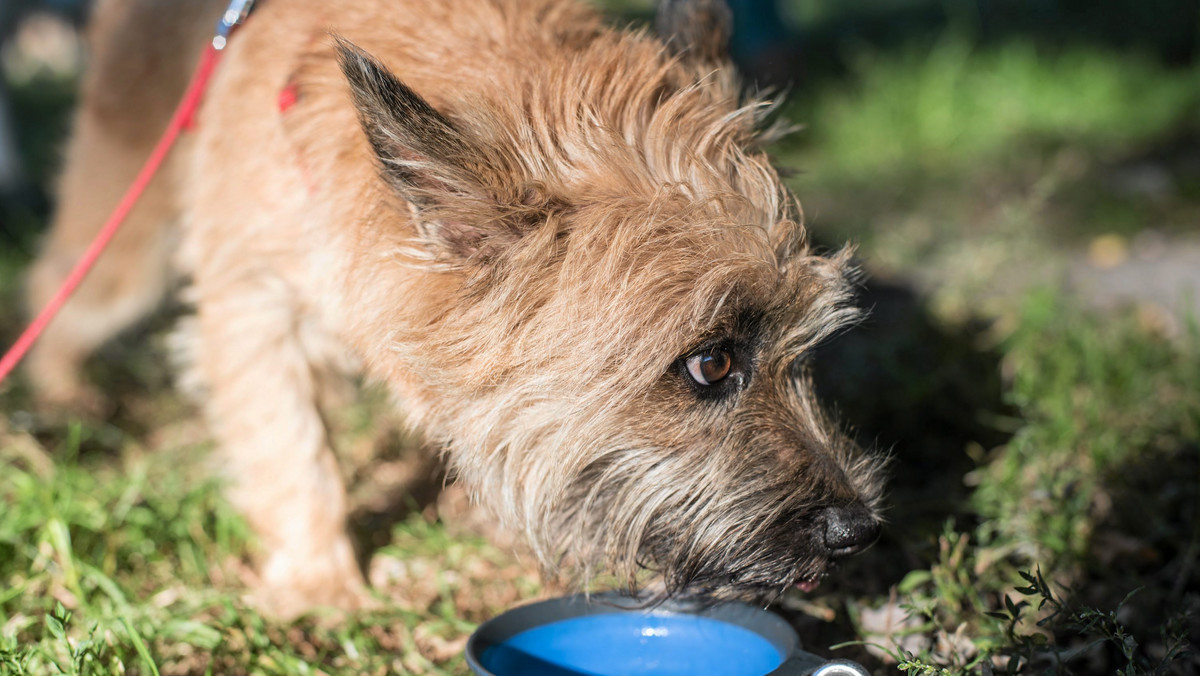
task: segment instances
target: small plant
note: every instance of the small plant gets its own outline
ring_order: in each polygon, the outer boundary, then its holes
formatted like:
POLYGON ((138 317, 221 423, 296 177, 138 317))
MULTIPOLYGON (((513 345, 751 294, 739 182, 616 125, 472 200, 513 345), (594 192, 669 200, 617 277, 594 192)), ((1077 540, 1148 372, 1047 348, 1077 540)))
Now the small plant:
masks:
MULTIPOLYGON (((1125 605, 1141 588, 1131 591, 1114 610, 1104 611, 1068 602, 1062 592, 1055 592, 1038 567, 1034 572, 1019 572, 1027 584, 1014 590, 1031 599, 1015 601, 1008 595, 1004 596, 1004 609, 984 614, 1003 622, 1002 636, 980 638, 973 654, 945 650, 947 645, 961 640, 966 624, 961 624, 952 638, 939 631, 939 637, 918 650, 875 642, 857 642, 833 646, 867 645, 878 649, 893 661, 898 672, 915 676, 982 676, 1036 674, 1067 676, 1089 674, 1095 665, 1080 666, 1080 662, 1095 650, 1108 650, 1114 657, 1106 663, 1116 665, 1112 673, 1122 676, 1162 676, 1169 673, 1173 663, 1192 654, 1188 638, 1188 617, 1183 613, 1176 614, 1159 628, 1163 654, 1158 660, 1148 656, 1130 630, 1117 619, 1125 605)), ((918 596, 917 603, 903 605, 910 616, 924 616, 933 623, 922 625, 926 631, 938 624, 933 602, 921 603, 918 596)))
POLYGON ((36 674, 46 673, 47 668, 53 668, 55 673, 73 676, 86 676, 110 673, 112 657, 110 648, 106 642, 97 637, 98 624, 92 623, 85 638, 73 639, 67 635, 73 614, 60 603, 56 603, 54 609, 44 615, 44 629, 47 636, 41 645, 21 645, 5 640, 0 640, 0 676, 32 676, 36 674))
POLYGON ((1006 674, 1037 673, 1073 674, 1071 662, 1104 645, 1120 655, 1125 663, 1115 672, 1121 676, 1160 676, 1167 673, 1173 662, 1190 654, 1185 615, 1175 615, 1159 629, 1166 654, 1156 661, 1140 650, 1138 641, 1117 618, 1122 608, 1141 588, 1131 591, 1114 610, 1108 612, 1071 604, 1053 590, 1039 568, 1033 573, 1022 571, 1021 576, 1029 585, 1015 589, 1018 593, 1033 598, 1016 602, 1005 596, 1005 610, 987 613, 1004 621, 1010 647, 999 651, 1006 674), (1044 631, 1021 631, 1024 615, 1035 604, 1037 613, 1049 612, 1036 621, 1036 626, 1044 631), (1050 639, 1057 634, 1069 639, 1066 645, 1054 645, 1050 639))

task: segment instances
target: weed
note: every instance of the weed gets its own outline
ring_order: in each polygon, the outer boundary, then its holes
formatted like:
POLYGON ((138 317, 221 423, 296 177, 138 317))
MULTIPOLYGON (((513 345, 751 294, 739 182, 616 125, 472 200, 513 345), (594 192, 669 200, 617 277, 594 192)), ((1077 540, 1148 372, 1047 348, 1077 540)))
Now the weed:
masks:
POLYGON ((1111 611, 1103 611, 1070 603, 1054 591, 1039 569, 1034 573, 1022 571, 1021 576, 1029 585, 1015 589, 1018 593, 1032 598, 1041 617, 1036 623, 1036 627, 1055 629, 1067 633, 1074 639, 1072 645, 1061 647, 1049 644, 1046 634, 1041 632, 1024 632, 1019 629, 1026 612, 1033 604, 1029 601, 1014 602, 1006 596, 1006 609, 989 614, 1005 622, 1005 632, 1010 645, 998 653, 1008 658, 1004 674, 1026 673, 1035 669, 1050 670, 1059 674, 1073 674, 1070 664, 1106 643, 1119 653, 1124 663, 1112 672, 1123 676, 1160 676, 1167 673, 1172 663, 1189 655, 1186 617, 1183 613, 1174 615, 1161 627, 1160 640, 1165 648, 1163 656, 1154 661, 1141 650, 1134 636, 1117 618, 1123 607, 1140 589, 1133 590, 1111 611))

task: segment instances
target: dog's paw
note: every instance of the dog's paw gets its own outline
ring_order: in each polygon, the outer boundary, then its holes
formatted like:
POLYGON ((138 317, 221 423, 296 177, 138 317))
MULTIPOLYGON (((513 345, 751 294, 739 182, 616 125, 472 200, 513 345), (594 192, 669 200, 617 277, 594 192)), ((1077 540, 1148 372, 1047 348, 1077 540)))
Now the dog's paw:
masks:
POLYGON ((377 609, 383 604, 372 596, 361 579, 357 581, 343 581, 331 584, 309 585, 261 586, 252 592, 249 599, 252 605, 267 615, 283 620, 289 620, 311 613, 318 613, 339 617, 346 614, 377 609))
POLYGON ((102 421, 107 419, 114 413, 114 402, 97 388, 90 385, 77 383, 69 387, 36 387, 34 391, 34 410, 38 417, 51 423, 58 423, 80 418, 91 421, 102 421))
POLYGON ((298 556, 291 553, 281 552, 270 555, 262 567, 258 588, 251 594, 251 602, 264 612, 282 619, 290 619, 314 611, 354 612, 373 609, 381 605, 371 595, 348 544, 318 555, 298 556))
POLYGON ((54 422, 81 417, 92 420, 103 420, 113 412, 113 402, 102 391, 83 380, 78 361, 55 353, 51 350, 43 348, 30 353, 25 366, 25 375, 33 395, 34 412, 40 417, 54 422))

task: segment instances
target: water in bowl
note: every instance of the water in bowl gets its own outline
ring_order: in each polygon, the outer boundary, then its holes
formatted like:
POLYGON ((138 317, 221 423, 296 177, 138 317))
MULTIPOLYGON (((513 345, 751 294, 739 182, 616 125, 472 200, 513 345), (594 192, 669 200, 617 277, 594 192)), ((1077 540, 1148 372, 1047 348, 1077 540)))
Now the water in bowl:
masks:
POLYGON ((486 649, 481 656, 481 665, 497 676, 621 676, 695 674, 714 676, 763 676, 780 666, 784 658, 769 641, 747 629, 714 619, 690 615, 663 615, 631 613, 611 613, 585 616, 558 621, 526 630, 486 649))

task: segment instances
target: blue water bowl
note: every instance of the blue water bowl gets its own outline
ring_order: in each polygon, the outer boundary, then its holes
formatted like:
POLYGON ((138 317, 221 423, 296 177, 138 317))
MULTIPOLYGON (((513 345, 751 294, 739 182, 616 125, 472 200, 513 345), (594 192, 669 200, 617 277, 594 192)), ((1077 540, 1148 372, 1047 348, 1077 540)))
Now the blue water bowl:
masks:
POLYGON ((587 597, 581 595, 549 600, 513 609, 481 625, 468 641, 465 659, 478 676, 610 676, 668 675, 745 676, 858 675, 867 673, 851 662, 829 662, 800 650, 796 633, 784 620, 770 612, 739 603, 702 607, 674 601, 647 609, 637 609, 637 602, 625 596, 604 594, 587 597))

